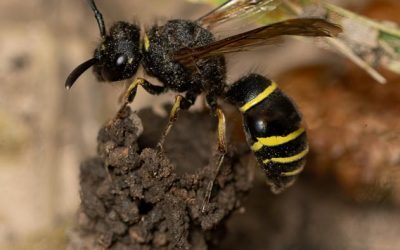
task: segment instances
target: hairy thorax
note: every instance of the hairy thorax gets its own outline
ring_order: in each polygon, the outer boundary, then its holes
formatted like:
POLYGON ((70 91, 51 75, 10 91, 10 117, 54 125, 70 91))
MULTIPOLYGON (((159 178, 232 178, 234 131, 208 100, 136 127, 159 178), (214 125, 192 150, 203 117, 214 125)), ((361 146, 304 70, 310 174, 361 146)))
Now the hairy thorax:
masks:
POLYGON ((197 61, 194 69, 175 62, 173 53, 183 48, 193 48, 208 45, 215 40, 213 34, 192 21, 182 20, 171 20, 162 26, 154 26, 146 32, 143 44, 143 65, 147 73, 157 78, 168 88, 178 92, 184 92, 189 90, 197 92, 205 91, 209 93, 220 94, 224 85, 226 69, 225 68, 225 61, 223 56, 215 56, 197 61))

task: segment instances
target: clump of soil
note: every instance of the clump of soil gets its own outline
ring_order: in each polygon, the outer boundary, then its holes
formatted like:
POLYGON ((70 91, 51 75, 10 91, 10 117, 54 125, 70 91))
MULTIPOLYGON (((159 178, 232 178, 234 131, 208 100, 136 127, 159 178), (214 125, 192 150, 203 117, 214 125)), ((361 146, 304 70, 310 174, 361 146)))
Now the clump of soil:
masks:
POLYGON ((242 201, 251 186, 251 179, 246 165, 239 160, 248 152, 243 145, 231 145, 216 180, 210 201, 207 205, 205 211, 202 211, 206 188, 215 171, 213 153, 216 146, 215 123, 207 113, 202 112, 181 114, 166 142, 164 152, 155 147, 167 119, 159 117, 150 110, 145 110, 140 113, 144 124, 138 116, 126 107, 120 113, 118 117, 112 120, 98 132, 98 156, 82 163, 80 179, 82 200, 79 218, 78 228, 71 238, 70 249, 91 249, 95 248, 118 249, 205 249, 209 246, 216 245, 222 240, 225 229, 225 222, 234 211, 241 207, 242 201))

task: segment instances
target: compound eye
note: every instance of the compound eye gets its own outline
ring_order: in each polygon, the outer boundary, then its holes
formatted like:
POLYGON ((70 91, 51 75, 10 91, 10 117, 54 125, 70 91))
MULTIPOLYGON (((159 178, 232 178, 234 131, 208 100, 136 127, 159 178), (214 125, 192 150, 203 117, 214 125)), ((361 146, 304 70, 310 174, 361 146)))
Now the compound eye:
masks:
POLYGON ((116 66, 124 66, 127 62, 128 59, 126 55, 122 55, 118 57, 116 61, 116 66))

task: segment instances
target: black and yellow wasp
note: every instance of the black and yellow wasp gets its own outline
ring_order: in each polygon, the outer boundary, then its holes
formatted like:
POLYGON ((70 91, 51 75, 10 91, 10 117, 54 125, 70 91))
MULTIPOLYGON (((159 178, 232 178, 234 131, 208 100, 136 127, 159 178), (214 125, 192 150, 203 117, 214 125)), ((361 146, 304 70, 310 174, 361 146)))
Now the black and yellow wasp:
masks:
MULTIPOLYGON (((115 23, 107 33, 103 18, 96 6, 94 0, 88 0, 100 29, 101 41, 92 58, 76 67, 68 77, 65 84, 66 88, 70 88, 81 74, 92 66, 95 76, 101 81, 118 81, 133 78, 139 66, 143 66, 146 73, 157 78, 163 86, 155 85, 142 78, 134 78, 125 95, 125 105, 133 101, 139 85, 151 94, 157 95, 170 90, 178 93, 170 114, 169 122, 160 140, 161 147, 177 116, 179 110, 185 110, 191 107, 199 95, 204 93, 209 107, 218 118, 218 142, 219 156, 216 165, 216 174, 221 165, 226 152, 225 133, 225 115, 216 100, 220 97, 234 105, 241 111, 248 143, 266 174, 269 183, 275 191, 281 190, 293 182, 303 168, 308 148, 306 133, 301 124, 301 117, 294 104, 278 87, 276 83, 261 75, 255 74, 246 75, 229 86, 226 81, 226 71, 225 54, 251 49, 255 47, 270 44, 277 38, 285 35, 319 37, 317 36, 333 37, 342 31, 340 27, 321 18, 296 18, 264 26, 218 40, 214 36, 210 29, 227 21, 255 13, 279 3, 279 0, 230 0, 195 21, 178 19, 170 20, 161 26, 155 25, 142 33, 137 25, 121 21, 115 23)), ((206 199, 210 196, 213 180, 207 188, 206 199)))

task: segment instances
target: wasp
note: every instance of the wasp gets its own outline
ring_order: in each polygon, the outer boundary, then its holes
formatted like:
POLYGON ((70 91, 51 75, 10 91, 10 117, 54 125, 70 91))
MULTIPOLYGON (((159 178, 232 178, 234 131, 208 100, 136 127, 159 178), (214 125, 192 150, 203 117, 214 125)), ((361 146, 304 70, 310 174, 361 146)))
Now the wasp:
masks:
POLYGON ((293 101, 279 89, 276 83, 259 74, 248 74, 230 85, 226 81, 226 67, 225 58, 226 54, 250 49, 275 42, 276 38, 284 36, 333 37, 341 32, 341 27, 321 18, 295 18, 263 26, 217 40, 212 32, 213 28, 232 19, 259 12, 266 8, 278 4, 278 0, 230 0, 196 20, 171 19, 162 25, 155 25, 141 33, 138 25, 118 20, 107 32, 102 14, 96 6, 94 0, 87 0, 97 21, 102 41, 95 50, 93 57, 76 67, 66 79, 65 85, 68 90, 83 72, 92 67, 97 80, 111 82, 132 79, 141 65, 147 74, 157 78, 163 85, 156 85, 141 77, 132 80, 124 95, 124 106, 132 102, 140 85, 150 94, 157 95, 170 91, 177 93, 174 103, 170 112, 168 123, 159 142, 161 149, 165 139, 177 118, 179 110, 187 110, 192 106, 199 95, 204 94, 206 102, 214 115, 218 117, 218 153, 214 178, 207 187, 205 201, 209 200, 215 179, 227 151, 225 129, 226 125, 224 113, 217 102, 219 97, 236 106, 242 114, 244 128, 248 143, 265 173, 272 190, 278 192, 289 186, 303 169, 308 149, 306 132, 302 125, 302 118, 293 101))

